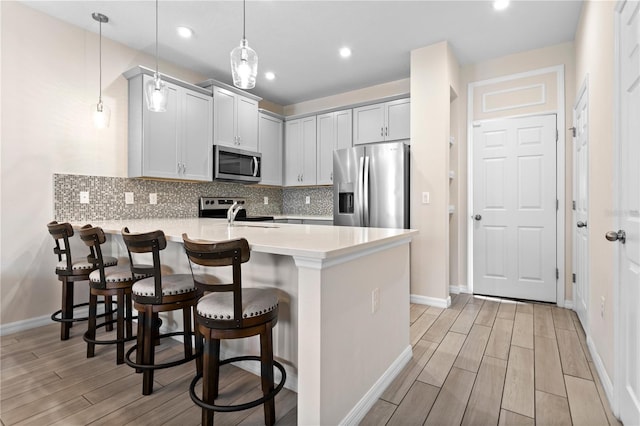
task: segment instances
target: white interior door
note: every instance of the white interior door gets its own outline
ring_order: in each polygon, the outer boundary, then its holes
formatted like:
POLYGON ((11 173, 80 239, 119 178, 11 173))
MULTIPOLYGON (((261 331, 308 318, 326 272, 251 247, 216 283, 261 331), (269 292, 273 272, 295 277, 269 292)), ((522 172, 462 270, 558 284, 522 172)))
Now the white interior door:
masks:
POLYGON ((619 330, 620 352, 615 356, 621 368, 618 389, 620 396, 620 418, 624 424, 633 425, 640 424, 640 15, 640 2, 628 1, 622 7, 618 26, 620 46, 619 53, 620 102, 619 165, 616 212, 620 229, 607 233, 607 239, 618 245, 617 255, 619 263, 619 330))
POLYGON ((473 293, 533 300, 556 302, 556 292, 556 115, 547 115, 485 122, 474 128, 473 165, 473 279, 473 293))
POLYGON ((588 203, 588 85, 585 79, 579 94, 573 110, 573 123, 574 128, 573 151, 574 184, 573 195, 574 208, 573 217, 573 231, 574 249, 573 253, 574 273, 574 295, 575 309, 584 329, 588 331, 589 280, 588 271, 588 203))

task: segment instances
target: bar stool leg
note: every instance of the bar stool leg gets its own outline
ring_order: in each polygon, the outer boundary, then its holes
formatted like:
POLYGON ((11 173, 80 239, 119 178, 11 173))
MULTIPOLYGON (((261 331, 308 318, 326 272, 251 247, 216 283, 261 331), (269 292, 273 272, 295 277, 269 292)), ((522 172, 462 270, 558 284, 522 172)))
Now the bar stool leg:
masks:
MULTIPOLYGON (((263 326, 264 330, 260 334, 261 356, 261 379, 263 395, 266 395, 274 389, 273 360, 272 330, 270 322, 263 326)), ((268 426, 275 424, 275 399, 273 398, 264 403, 264 408, 265 424, 268 426)))
MULTIPOLYGON (((203 353, 203 391, 202 398, 205 403, 213 405, 218 395, 219 365, 220 340, 211 338, 211 334, 208 330, 205 335, 203 353)), ((203 408, 202 411, 202 425, 212 426, 214 419, 214 412, 203 408)))
POLYGON ((133 316, 132 309, 132 303, 131 292, 126 292, 124 298, 125 296, 126 316, 126 337, 128 338, 132 337, 132 320, 133 316))
MULTIPOLYGON (((89 303, 88 326, 87 337, 91 340, 95 340, 96 336, 96 328, 97 306, 97 295, 90 291, 89 303)), ((95 344, 89 341, 87 343, 87 358, 94 357, 95 351, 95 344)))
MULTIPOLYGON (((62 306, 61 319, 73 319, 74 288, 74 283, 69 281, 66 277, 63 277, 61 281, 62 285, 62 306)), ((61 324, 61 340, 69 340, 69 332, 72 325, 72 321, 62 321, 61 324)))
MULTIPOLYGON (((142 364, 143 356, 144 340, 146 327, 146 323, 147 319, 144 311, 140 310, 138 312, 137 341, 136 356, 136 364, 142 364)), ((136 369, 136 373, 142 373, 142 369, 136 369)))
POLYGON ((117 328, 116 335, 119 342, 116 344, 117 348, 117 364, 121 364, 124 363, 124 332, 125 320, 124 316, 125 308, 125 304, 124 289, 117 289, 117 308, 116 312, 117 320, 117 328))
POLYGON ((191 320, 191 306, 187 306, 183 308, 183 342, 185 357, 190 357, 193 353, 192 342, 191 333, 192 335, 191 328, 192 323, 191 320))
POLYGON ((203 371, 203 355, 202 357, 203 349, 203 336, 199 326, 195 320, 196 316, 196 305, 193 305, 193 312, 195 335, 195 344, 196 352, 202 354, 196 358, 196 369, 198 375, 202 375, 203 371))
MULTIPOLYGON (((156 321, 157 314, 153 314, 153 306, 150 305, 145 308, 145 316, 147 319, 145 322, 145 329, 144 334, 142 363, 145 365, 153 365, 154 360, 156 329, 156 321)), ((153 369, 143 369, 143 395, 150 395, 153 390, 153 369)))
POLYGON ((105 319, 106 323, 105 330, 108 331, 113 331, 113 325, 112 323, 113 319, 112 300, 112 296, 106 296, 104 297, 105 315, 105 319))

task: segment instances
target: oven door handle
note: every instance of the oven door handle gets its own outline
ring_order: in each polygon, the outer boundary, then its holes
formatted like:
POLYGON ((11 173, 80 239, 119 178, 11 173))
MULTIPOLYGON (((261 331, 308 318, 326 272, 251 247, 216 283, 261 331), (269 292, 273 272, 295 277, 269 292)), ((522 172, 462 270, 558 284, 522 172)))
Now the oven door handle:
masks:
POLYGON ((254 156, 253 158, 254 166, 253 173, 253 177, 257 177, 259 168, 259 162, 258 157, 254 156))

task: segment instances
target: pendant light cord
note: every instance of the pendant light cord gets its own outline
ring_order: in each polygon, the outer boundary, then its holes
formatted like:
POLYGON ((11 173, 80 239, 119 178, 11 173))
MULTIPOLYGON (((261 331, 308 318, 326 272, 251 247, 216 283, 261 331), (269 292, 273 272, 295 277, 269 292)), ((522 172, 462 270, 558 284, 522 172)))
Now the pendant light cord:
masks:
POLYGON ((99 38, 99 104, 103 103, 102 102, 101 96, 102 76, 102 66, 101 61, 102 55, 101 50, 102 30, 102 21, 100 21, 99 30, 100 35, 99 38))
POLYGON ((158 68, 159 70, 158 63, 158 0, 156 0, 156 46, 156 74, 158 74, 158 68))
POLYGON ((246 39, 245 31, 246 23, 246 0, 243 0, 243 40, 246 39))

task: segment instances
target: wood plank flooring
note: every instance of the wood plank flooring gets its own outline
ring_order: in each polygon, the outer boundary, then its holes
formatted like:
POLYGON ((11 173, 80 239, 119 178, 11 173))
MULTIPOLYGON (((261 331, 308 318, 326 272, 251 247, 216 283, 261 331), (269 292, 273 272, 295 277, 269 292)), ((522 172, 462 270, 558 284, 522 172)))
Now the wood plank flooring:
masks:
MULTIPOLYGON (((586 351, 585 335, 574 312, 545 304, 517 302, 462 294, 452 296, 452 305, 448 310, 411 304, 410 315, 413 358, 362 420, 361 425, 526 425, 577 424, 619 425, 611 411, 589 355, 586 351)), ((96 357, 86 360, 86 343, 81 339, 86 326, 80 324, 72 328, 70 341, 60 342, 58 323, 0 338, 0 420, 2 425, 199 425, 200 409, 189 399, 188 386, 196 368, 192 363, 156 372, 153 395, 141 396, 141 378, 127 365, 115 365, 115 348, 108 346, 96 347, 96 357)), ((220 403, 240 403, 255 398, 260 392, 259 381, 256 376, 229 365, 222 367, 220 403)), ((276 400, 277 425, 295 425, 297 414, 296 394, 284 388, 276 400)), ((216 414, 216 425, 263 425, 262 408, 257 407, 243 412, 216 414)), ((157 348, 157 360, 165 360, 178 357, 182 346, 177 342, 167 341, 157 348)))

